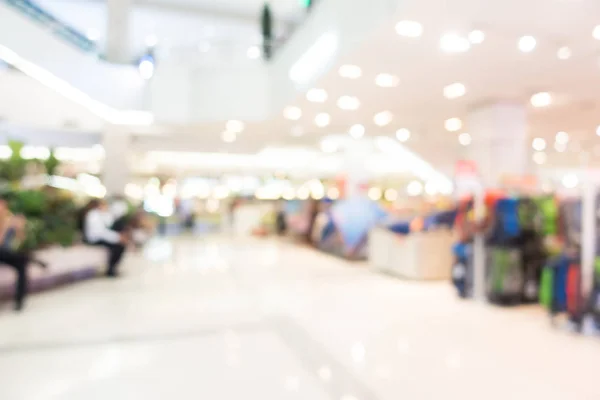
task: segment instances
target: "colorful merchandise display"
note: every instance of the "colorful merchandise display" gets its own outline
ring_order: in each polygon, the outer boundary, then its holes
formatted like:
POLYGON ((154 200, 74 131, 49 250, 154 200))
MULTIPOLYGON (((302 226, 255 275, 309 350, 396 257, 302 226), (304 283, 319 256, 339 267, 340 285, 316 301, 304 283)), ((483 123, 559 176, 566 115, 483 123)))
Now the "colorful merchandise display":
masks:
POLYGON ((542 276, 542 286, 540 296, 540 303, 547 308, 553 318, 562 313, 577 330, 581 329, 586 317, 590 317, 596 328, 600 327, 600 234, 600 216, 598 212, 600 208, 600 195, 594 199, 594 210, 596 230, 596 236, 594 240, 594 266, 591 277, 584 277, 581 262, 582 258, 583 214, 583 203, 581 199, 568 199, 561 204, 558 211, 557 226, 557 231, 563 243, 563 252, 551 258, 545 266, 542 276), (591 278, 592 285, 590 293, 583 293, 583 278, 591 278))
POLYGON ((547 227, 553 223, 547 220, 553 215, 551 204, 552 198, 521 198, 502 196, 496 193, 485 199, 485 216, 479 221, 475 220, 473 209, 475 204, 468 199, 461 204, 457 217, 457 228, 459 239, 453 250, 455 258, 452 276, 458 294, 462 297, 470 297, 473 293, 473 238, 476 233, 482 234, 484 238, 485 292, 490 302, 504 305, 537 302, 542 269, 547 259, 547 251, 544 238, 554 231, 547 227))
POLYGON ((367 252, 366 246, 369 232, 378 222, 387 217, 387 213, 375 202, 366 198, 353 198, 339 201, 335 203, 327 201, 321 203, 319 212, 316 216, 312 225, 311 240, 314 246, 326 252, 350 259, 365 259, 367 252))

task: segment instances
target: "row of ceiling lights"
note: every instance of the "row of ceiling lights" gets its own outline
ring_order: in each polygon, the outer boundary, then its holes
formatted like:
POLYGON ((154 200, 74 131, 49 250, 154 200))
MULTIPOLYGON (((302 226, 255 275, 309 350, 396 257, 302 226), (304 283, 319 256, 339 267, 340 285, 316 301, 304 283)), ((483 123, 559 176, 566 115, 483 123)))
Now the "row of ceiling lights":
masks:
MULTIPOLYGON (((419 23, 412 21, 402 21, 397 24, 396 29, 399 34, 410 37, 419 37, 422 33, 422 27, 419 23)), ((454 99, 464 96, 467 92, 465 85, 459 82, 455 82, 446 86, 443 90, 444 96, 449 99, 454 99)), ((358 66, 349 64, 340 66, 338 73, 343 78, 355 80, 362 77, 362 69, 358 66)), ((387 73, 379 73, 375 79, 375 84, 381 87, 389 88, 398 86, 400 80, 397 76, 387 73)), ((361 104, 357 97, 350 96, 341 96, 337 103, 338 107, 344 110, 357 110, 361 104)), ((327 102, 328 94, 324 89, 314 88, 305 93, 308 101, 319 103, 327 102)), ((393 121, 393 115, 389 109, 376 114, 373 118, 373 122, 380 127, 388 126, 393 121)), ((294 105, 284 109, 284 117, 297 122, 302 116, 302 110, 294 105)), ((332 122, 328 113, 320 113, 315 118, 315 124, 319 127, 326 127, 332 122)), ((472 44, 480 44, 485 40, 485 34, 481 31, 477 30, 470 33, 468 39, 472 44)), ((359 123, 350 127, 349 134, 356 139, 365 135, 365 127, 359 123)), ((453 118, 446 121, 446 126, 449 131, 458 131, 462 126, 461 119, 453 118)), ((449 49, 461 41, 454 35, 445 35, 441 42, 446 44, 445 48, 449 49)), ((410 137, 410 131, 404 127, 396 131, 396 136, 399 141, 406 142, 410 137)), ((466 142, 464 134, 461 144, 466 142)))
MULTIPOLYGON (((561 131, 556 133, 553 146, 556 152, 563 153, 569 148, 574 152, 581 152, 582 148, 581 144, 577 142, 570 142, 570 136, 567 132, 561 131)), ((538 137, 532 140, 532 147, 534 151, 533 160, 536 164, 541 165, 547 161, 547 143, 545 139, 538 137)), ((598 155, 600 152, 600 146, 594 146, 594 154, 598 155)), ((581 160, 585 160, 588 156, 585 152, 580 154, 581 160)), ((597 135, 600 136, 600 126, 597 130, 597 135)))
MULTIPOLYGON (((442 35, 440 42, 440 48, 444 51, 450 53, 466 52, 474 45, 483 43, 486 36, 482 30, 472 30, 465 36, 452 32, 442 35)), ((395 29, 398 35, 410 38, 417 38, 423 35, 424 29, 421 23, 416 21, 404 20, 397 23, 395 29)), ((524 35, 519 38, 517 42, 517 46, 520 51, 525 53, 529 53, 535 50, 537 46, 537 39, 531 35, 524 35)), ((559 60, 567 60, 571 58, 572 54, 571 48, 567 46, 562 46, 557 49, 556 55, 559 60)), ((600 24, 592 30, 593 39, 600 40, 600 24)))
MULTIPOLYGON (((481 44, 485 39, 485 33, 480 30, 473 30, 465 38, 453 32, 444 34, 440 40, 440 45, 443 51, 450 52, 463 52, 469 50, 472 44, 481 44)), ((412 38, 420 37, 423 33, 423 27, 419 22, 406 20, 396 23, 396 31, 399 35, 412 38)), ((466 94, 466 88, 464 84, 457 82, 446 86, 443 91, 444 96, 449 99, 459 98, 466 94)), ((341 77, 349 79, 359 79, 362 75, 362 69, 355 65, 342 65, 338 72, 341 77)), ((545 107, 550 105, 553 97, 547 91, 533 94, 530 100, 533 107, 545 107)), ((376 75, 375 82, 380 87, 396 87, 399 83, 399 77, 386 73, 376 75)), ((353 96, 341 96, 337 102, 339 108, 345 110, 357 110, 360 106, 360 100, 353 96)), ((537 47, 537 41, 534 36, 527 35, 520 38, 518 42, 518 48, 523 52, 531 52, 537 47)), ((308 91, 306 96, 309 101, 323 104, 328 98, 327 92, 323 89, 313 88, 308 91)), ((387 110, 376 114, 373 119, 374 123, 381 127, 388 125, 393 119, 393 114, 387 110)), ((296 121, 300 119, 302 115, 301 109, 297 107, 287 107, 284 111, 284 116, 288 119, 296 121)), ((331 116, 326 113, 318 113, 314 120, 317 126, 323 128, 329 126, 331 122, 331 116)), ((451 132, 459 131, 462 127, 462 121, 458 118, 451 118, 445 121, 445 128, 451 132)), ((349 134, 356 139, 365 135, 365 126, 357 124, 350 127, 349 134)), ((399 141, 407 141, 410 137, 410 131, 404 127, 395 132, 399 141)), ((557 53, 558 59, 569 59, 572 51, 567 47, 561 47, 557 53)), ((224 140, 230 142, 234 141, 238 131, 227 128, 223 135, 224 140)), ((459 143, 464 146, 470 145, 472 138, 468 133, 461 133, 458 137, 459 143)), ((260 58, 260 49, 254 46, 248 49, 248 58, 260 58)), ((593 37, 600 40, 600 25, 594 29, 593 37)), ((235 123, 242 123, 238 121, 229 121, 235 123)), ((597 131, 600 135, 600 126, 597 131)))

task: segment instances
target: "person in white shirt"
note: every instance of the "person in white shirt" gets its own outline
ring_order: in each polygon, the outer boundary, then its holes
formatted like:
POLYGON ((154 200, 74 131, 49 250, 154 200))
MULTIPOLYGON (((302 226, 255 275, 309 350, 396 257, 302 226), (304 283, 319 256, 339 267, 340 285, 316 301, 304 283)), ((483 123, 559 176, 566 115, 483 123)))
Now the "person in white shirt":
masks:
POLYGON ((108 268, 106 274, 109 278, 118 276, 118 267, 126 249, 127 239, 126 235, 110 229, 112 222, 112 218, 107 218, 107 205, 104 201, 98 200, 92 200, 87 208, 87 212, 83 219, 83 230, 84 242, 93 245, 106 247, 109 251, 108 268))

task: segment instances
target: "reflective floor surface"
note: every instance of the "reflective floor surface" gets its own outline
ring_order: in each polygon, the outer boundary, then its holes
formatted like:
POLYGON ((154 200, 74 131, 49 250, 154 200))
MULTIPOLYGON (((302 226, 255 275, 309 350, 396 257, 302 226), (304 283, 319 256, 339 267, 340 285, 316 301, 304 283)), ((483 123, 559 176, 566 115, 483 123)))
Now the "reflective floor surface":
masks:
POLYGON ((365 264, 353 264, 287 243, 257 239, 207 237, 156 241, 143 253, 129 255, 123 266, 124 277, 116 281, 101 279, 31 297, 25 313, 15 315, 5 303, 0 310, 0 399, 5 400, 193 400, 289 400, 396 400, 400 399, 519 400, 600 400, 600 388, 597 384, 600 365, 600 340, 573 335, 551 328, 545 314, 536 307, 503 309, 457 300, 449 284, 407 282, 372 273, 365 264))

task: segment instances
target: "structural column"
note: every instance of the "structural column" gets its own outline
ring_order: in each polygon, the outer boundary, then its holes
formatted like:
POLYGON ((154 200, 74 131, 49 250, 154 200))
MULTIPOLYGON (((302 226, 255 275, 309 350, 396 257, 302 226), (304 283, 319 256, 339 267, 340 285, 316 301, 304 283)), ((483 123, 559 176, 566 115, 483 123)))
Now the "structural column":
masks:
POLYGON ((474 109, 469 114, 466 123, 466 127, 472 138, 472 143, 466 147, 465 158, 473 162, 479 177, 484 188, 498 188, 506 177, 521 177, 529 173, 530 160, 527 133, 526 109, 524 105, 506 102, 506 103, 499 102, 474 109))
POLYGON ((130 157, 130 149, 132 141, 131 134, 125 130, 115 126, 110 126, 103 135, 102 142, 105 154, 102 178, 103 183, 106 188, 108 196, 115 195, 123 195, 125 191, 125 186, 130 182, 132 175, 130 157))
POLYGON ((357 140, 349 138, 345 146, 343 163, 344 179, 344 194, 346 198, 350 198, 365 195, 367 190, 370 177, 369 172, 366 167, 366 162, 372 151, 371 147, 366 145, 365 140, 357 140))
POLYGON ((131 28, 131 20, 132 0, 107 0, 107 28, 105 53, 107 60, 113 63, 129 63, 132 58, 131 50, 130 46, 131 38, 130 32, 131 28))
MULTIPOLYGON (((492 188, 500 188, 508 180, 519 180, 527 174, 529 169, 529 145, 527 137, 526 116, 526 108, 520 104, 505 102, 499 102, 474 109, 469 113, 466 123, 466 131, 470 133, 472 141, 465 151, 465 159, 472 164, 477 184, 474 193, 476 219, 484 214, 484 190, 492 188)), ((485 285, 485 248, 483 235, 475 235, 473 247, 473 297, 481 302, 486 302, 485 285)))

